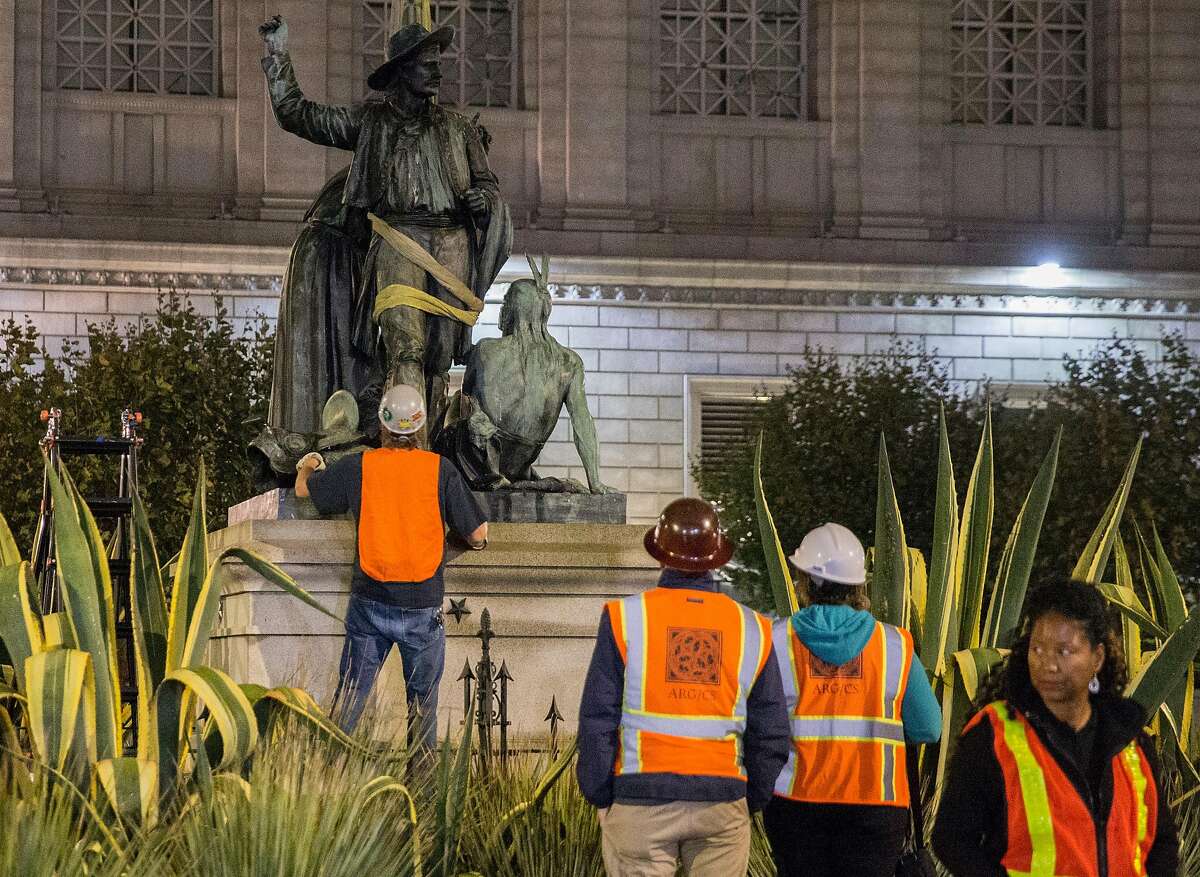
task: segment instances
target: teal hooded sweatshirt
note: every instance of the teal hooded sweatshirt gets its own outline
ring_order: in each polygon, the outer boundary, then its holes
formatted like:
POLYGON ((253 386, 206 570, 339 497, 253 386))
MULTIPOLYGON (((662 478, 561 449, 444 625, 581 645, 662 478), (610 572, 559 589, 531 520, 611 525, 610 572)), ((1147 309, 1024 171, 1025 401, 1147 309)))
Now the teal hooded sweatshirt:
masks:
MULTIPOLYGON (((790 623, 805 646, 824 662, 839 666, 848 662, 860 654, 866 646, 875 628, 876 620, 868 611, 855 609, 849 606, 818 604, 801 609, 791 616, 790 623)), ((901 714, 906 740, 916 743, 932 743, 940 739, 942 719, 939 704, 934 696, 925 670, 918 657, 914 655, 901 708, 901 714)))

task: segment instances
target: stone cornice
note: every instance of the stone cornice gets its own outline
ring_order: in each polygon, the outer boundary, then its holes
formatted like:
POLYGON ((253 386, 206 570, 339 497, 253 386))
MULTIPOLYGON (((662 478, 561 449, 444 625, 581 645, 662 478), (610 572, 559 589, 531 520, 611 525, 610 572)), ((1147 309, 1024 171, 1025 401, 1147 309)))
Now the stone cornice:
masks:
MULTIPOLYGON (((550 283, 553 298, 565 303, 666 304, 679 306, 809 308, 856 310, 968 311, 1025 314, 1123 314, 1128 316, 1187 315, 1200 313, 1200 297, 1079 294, 1029 294, 903 293, 875 290, 797 289, 647 285, 550 283)), ((0 287, 73 287, 83 289, 177 290, 183 292, 278 295, 282 287, 282 275, 267 273, 192 273, 66 269, 0 266, 0 287)), ((488 294, 488 301, 500 301, 505 283, 498 283, 488 294)))
MULTIPOLYGON (((1048 279, 1027 268, 984 268, 735 261, 561 257, 552 260, 552 295, 563 302, 664 303, 683 306, 798 307, 858 309, 939 310, 1014 313, 1089 313, 1143 315, 1200 313, 1200 274, 1185 272, 1143 272, 1063 269, 1048 279)), ((225 246, 20 239, 0 242, 0 285, 11 287, 65 287, 228 292, 232 294, 278 294, 288 251, 279 247, 225 246)), ((529 274, 524 258, 510 258, 488 298, 498 300, 507 282, 529 274)))

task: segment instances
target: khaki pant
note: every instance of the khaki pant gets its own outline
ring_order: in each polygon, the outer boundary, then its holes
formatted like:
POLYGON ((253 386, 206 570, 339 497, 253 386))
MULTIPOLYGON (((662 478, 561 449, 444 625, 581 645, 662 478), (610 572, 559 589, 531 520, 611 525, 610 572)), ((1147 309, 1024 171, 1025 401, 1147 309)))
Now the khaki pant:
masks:
POLYGON ((689 877, 741 877, 746 874, 750 854, 751 823, 745 798, 734 802, 700 802, 682 801, 646 806, 616 804, 599 814, 603 840, 603 859, 608 877, 675 877, 677 859, 681 860, 689 877))

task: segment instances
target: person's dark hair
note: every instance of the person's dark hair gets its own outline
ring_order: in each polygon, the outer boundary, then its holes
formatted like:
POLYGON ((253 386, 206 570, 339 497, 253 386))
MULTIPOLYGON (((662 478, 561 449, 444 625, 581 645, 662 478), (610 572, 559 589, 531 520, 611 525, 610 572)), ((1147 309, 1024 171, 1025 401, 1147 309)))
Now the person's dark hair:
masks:
POLYGON ((807 592, 809 604, 840 605, 848 605, 855 609, 865 610, 870 608, 870 601, 866 594, 865 587, 860 585, 848 585, 834 582, 826 581, 814 576, 807 575, 807 592))
POLYGON ((409 449, 413 448, 417 446, 417 439, 416 434, 405 435, 393 433, 385 429, 380 429, 381 446, 390 448, 409 449))
POLYGON ((1018 636, 1009 655, 991 671, 981 686, 975 702, 978 709, 996 700, 1023 702, 1028 700, 1034 691, 1029 670, 1028 655, 1032 630, 1038 619, 1050 614, 1057 614, 1080 623, 1089 642, 1093 647, 1102 644, 1105 648, 1105 660, 1098 674, 1099 697, 1121 697, 1128 680, 1127 668, 1121 644, 1114 627, 1107 602, 1094 586, 1074 581, 1060 581, 1041 586, 1028 592, 1018 636))

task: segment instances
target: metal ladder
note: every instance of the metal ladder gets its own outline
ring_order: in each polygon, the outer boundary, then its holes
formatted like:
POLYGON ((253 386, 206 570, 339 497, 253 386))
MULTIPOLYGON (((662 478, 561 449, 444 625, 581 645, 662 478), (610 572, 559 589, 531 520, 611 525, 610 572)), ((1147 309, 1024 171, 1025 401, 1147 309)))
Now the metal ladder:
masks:
MULTIPOLYGON (((85 497, 85 501, 98 523, 111 522, 112 530, 107 552, 109 571, 114 593, 115 625, 119 685, 122 702, 128 709, 122 717, 122 745, 127 753, 136 749, 138 696, 131 610, 131 578, 132 498, 138 483, 138 451, 144 440, 138 433, 142 419, 141 413, 129 407, 121 412, 121 433, 119 438, 99 437, 90 438, 66 437, 60 434, 63 417, 61 409, 53 408, 41 411, 41 420, 48 425, 40 444, 56 472, 63 456, 117 456, 119 465, 116 496, 85 497)), ((42 616, 63 611, 61 586, 56 568, 53 519, 54 511, 48 476, 44 475, 42 496, 32 555, 32 572, 40 594, 42 616)))

